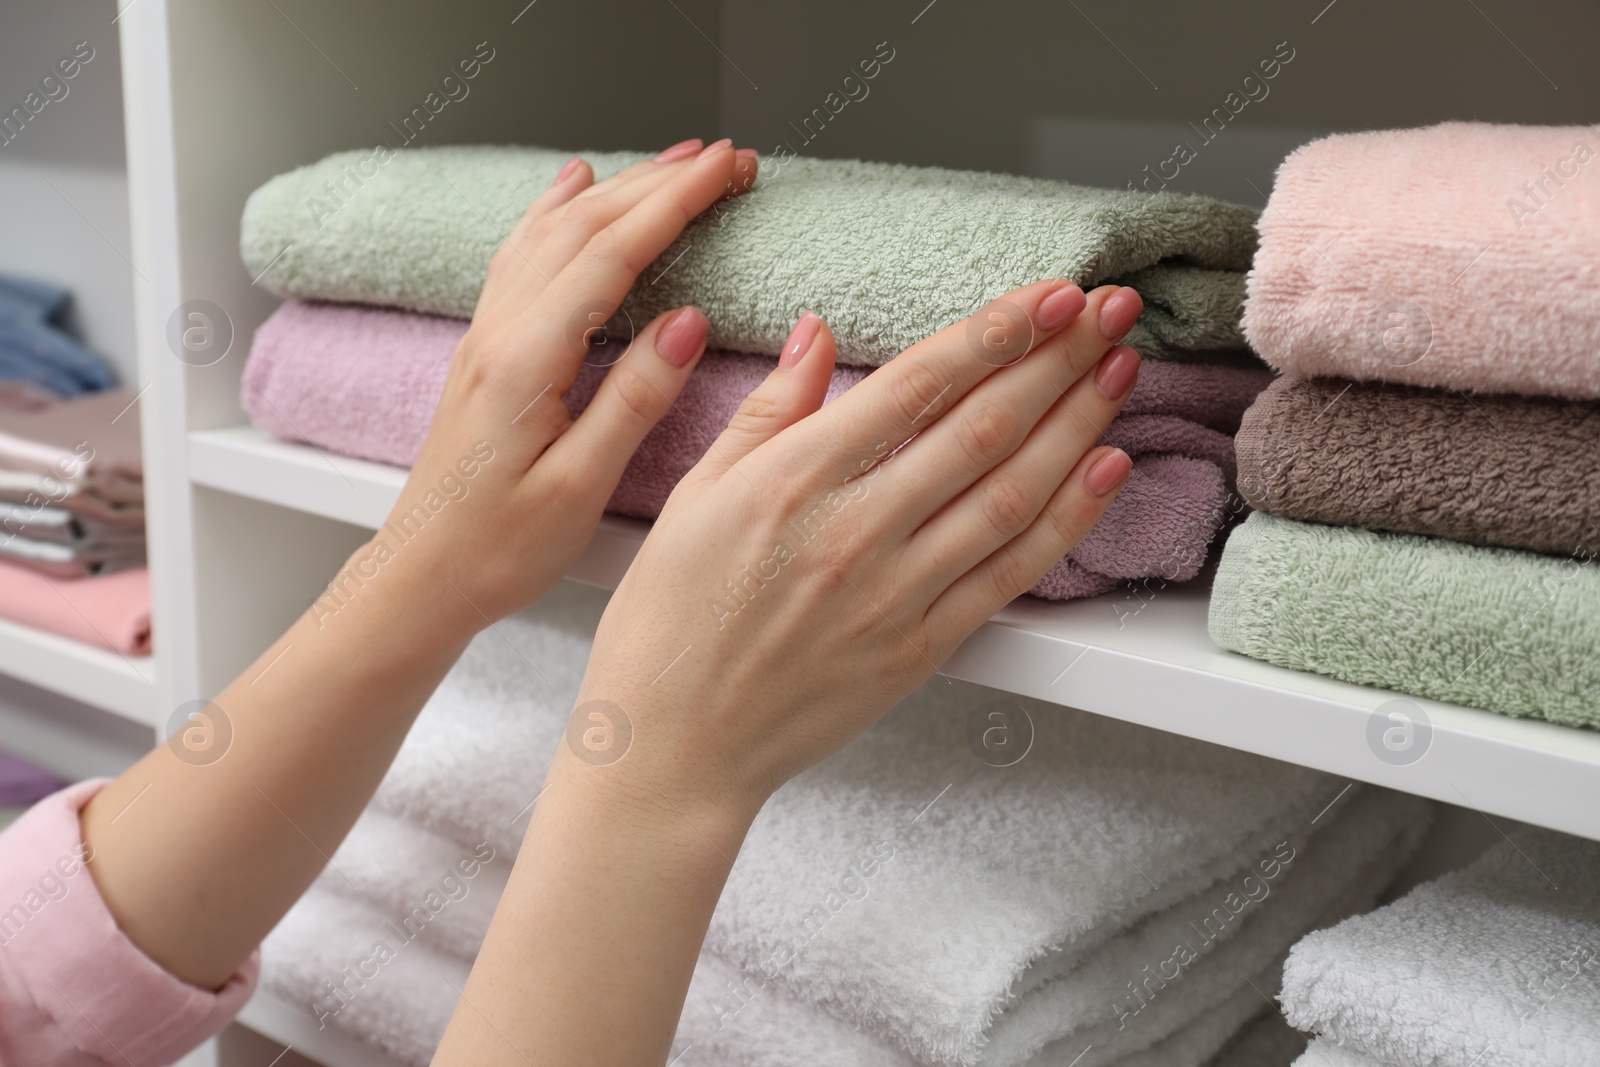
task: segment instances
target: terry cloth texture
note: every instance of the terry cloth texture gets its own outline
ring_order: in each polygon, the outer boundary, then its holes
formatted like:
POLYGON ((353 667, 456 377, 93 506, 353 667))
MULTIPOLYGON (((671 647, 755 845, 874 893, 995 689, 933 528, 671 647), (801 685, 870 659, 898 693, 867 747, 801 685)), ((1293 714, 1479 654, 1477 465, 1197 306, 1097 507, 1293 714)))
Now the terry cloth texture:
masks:
POLYGON ((1301 1062, 1354 1065, 1374 1061, 1398 1067, 1587 1067, 1600 1061, 1600 843, 1525 827, 1491 848, 1473 865, 1424 885, 1383 908, 1311 935, 1295 946, 1285 969, 1282 1002, 1291 1024, 1319 1034, 1316 1057, 1301 1062))
MULTIPOLYGON (((1233 458, 1230 436, 1256 393, 1271 379, 1267 371, 1153 361, 1142 366, 1140 381, 1105 437, 1134 457, 1134 474, 1095 529, 1033 591, 1042 597, 1062 599, 1105 593, 1127 579, 1187 580, 1199 572, 1219 529, 1230 516, 1233 458)), ((346 454, 404 466, 413 462, 427 431, 454 350, 467 326, 461 320, 350 306, 289 302, 279 308, 257 332, 244 376, 241 401, 253 422, 270 432, 346 454)), ((655 518, 678 480, 701 458, 747 394, 773 369, 771 359, 729 354, 704 356, 671 410, 646 437, 622 477, 608 509, 632 517, 655 518)), ((575 416, 592 400, 607 370, 585 366, 565 400, 575 416)), ((866 375, 865 368, 838 367, 827 397, 835 398, 866 375)))
POLYGON ((1302 376, 1378 380, 1482 392, 1600 398, 1600 165, 1600 142, 1592 128, 1518 126, 1452 122, 1425 128, 1334 135, 1298 148, 1281 166, 1259 224, 1261 244, 1248 278, 1243 328, 1251 347, 1276 368, 1302 376))
MULTIPOLYGON (((1241 347, 1238 323, 1244 280, 1255 246, 1255 210, 1198 196, 1096 189, 1024 177, 861 162, 766 159, 754 190, 701 216, 641 277, 623 308, 638 327, 669 308, 692 303, 708 314, 712 347, 776 356, 796 318, 807 308, 821 315, 835 332, 841 361, 875 366, 1017 286, 1056 276, 1088 286, 1111 281, 1136 286, 1147 307, 1127 341, 1148 357, 1241 347)), ((408 149, 379 164, 370 150, 346 151, 272 179, 248 198, 241 226, 241 249, 250 274, 279 295, 391 306, 464 318, 472 314, 492 252, 572 153, 538 148, 478 146, 408 149)), ((646 157, 642 153, 584 153, 600 179, 646 157)))
POLYGON ((1240 493, 1253 506, 1285 518, 1433 536, 1470 543, 1590 556, 1600 551, 1600 403, 1498 395, 1479 396, 1413 387, 1285 377, 1274 382, 1251 406, 1236 437, 1240 493))
MULTIPOLYGON (((912 696, 847 749, 786 785, 769 803, 742 849, 706 941, 711 963, 760 977, 764 962, 783 958, 780 973, 739 1015, 755 1020, 779 992, 893 1056, 863 1062, 1012 1063, 1080 1034, 1121 1056, 1154 1045, 1246 986, 1324 913, 1379 890, 1421 829, 1426 804, 1365 788, 1319 818, 1344 783, 1311 771, 1037 702, 1024 702, 1036 734, 1027 758, 1007 769, 984 765, 967 745, 967 727, 1004 696, 980 687, 939 682, 912 696), (1105 1045, 1138 1002, 1126 986, 1171 957, 1180 938, 1194 947, 1193 980, 1170 982, 1127 1025, 1131 1046, 1105 1045)), ((605 594, 564 584, 536 608, 474 642, 425 708, 364 819, 318 889, 372 899, 382 913, 401 917, 452 858, 494 850, 472 892, 493 886, 514 854, 545 770, 540 758, 560 743, 605 594), (393 844, 401 822, 427 832, 427 845, 393 844), (395 856, 428 856, 413 875, 396 868, 395 856)), ((428 924, 433 950, 466 957, 481 934, 469 899, 428 924)), ((710 976, 685 1024, 717 1031, 728 990, 710 976)), ((328 971, 271 977, 285 952, 268 945, 268 984, 285 996, 310 995, 328 971)), ((1259 995, 1216 1038, 1198 1065, 1259 1009, 1259 995)), ((351 1009, 356 1020, 369 996, 361 992, 351 1009)), ((809 1049, 790 1040, 791 1057, 809 1049)))
POLYGON ((1513 550, 1472 546, 1440 539, 1299 522, 1256 511, 1229 536, 1213 584, 1209 620, 1210 635, 1223 648, 1289 668, 1515 716, 1530 716, 1572 726, 1600 726, 1600 571, 1593 557, 1564 559, 1513 550))

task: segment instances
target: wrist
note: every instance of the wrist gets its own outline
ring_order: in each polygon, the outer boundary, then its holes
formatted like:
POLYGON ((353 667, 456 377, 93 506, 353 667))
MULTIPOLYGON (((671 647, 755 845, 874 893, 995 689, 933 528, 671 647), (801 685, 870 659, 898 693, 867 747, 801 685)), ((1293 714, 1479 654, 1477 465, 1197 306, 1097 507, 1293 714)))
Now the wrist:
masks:
MULTIPOLYGON (((453 660, 485 624, 483 618, 458 594, 447 599, 423 580, 422 570, 393 546, 381 530, 349 555, 305 614, 307 622, 315 631, 357 633, 368 650, 386 649, 400 658, 446 656, 453 660)), ((450 587, 435 576, 435 583, 448 593, 450 587)))
POLYGON ((577 755, 564 738, 549 773, 540 806, 557 797, 560 804, 578 806, 609 833, 621 828, 674 852, 700 856, 709 863, 730 866, 764 801, 740 790, 720 789, 691 773, 687 776, 666 773, 659 764, 652 765, 639 751, 630 751, 613 763, 599 766, 577 755))

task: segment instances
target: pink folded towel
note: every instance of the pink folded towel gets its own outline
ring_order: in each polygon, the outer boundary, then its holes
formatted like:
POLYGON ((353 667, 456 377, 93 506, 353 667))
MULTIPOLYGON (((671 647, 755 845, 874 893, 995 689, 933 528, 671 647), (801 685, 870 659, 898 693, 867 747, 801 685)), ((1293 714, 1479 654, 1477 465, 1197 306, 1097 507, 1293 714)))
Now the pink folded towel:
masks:
POLYGON ((1600 399, 1600 139, 1590 128, 1448 123, 1420 129, 1336 135, 1302 146, 1281 165, 1266 209, 1259 221, 1260 247, 1248 277, 1242 327, 1249 344, 1274 367, 1301 376, 1386 381, 1473 391, 1600 399))
MULTIPOLYGON (((1146 361, 1138 385, 1106 437, 1135 459, 1129 484, 1096 529, 1033 590, 1042 597, 1064 599, 1108 592, 1122 580, 1153 577, 1184 581, 1199 572, 1218 529, 1228 517, 1234 467, 1231 437, 1244 411, 1271 377, 1261 370, 1146 361)), ((464 321, 389 310, 288 301, 259 328, 244 375, 242 402, 253 423, 275 434, 358 457, 405 466, 411 464, 427 432, 453 351, 467 328, 464 321)), ((608 509, 624 515, 654 519, 678 480, 703 456, 744 398, 771 371, 772 359, 736 354, 710 354, 698 366, 671 412, 647 436, 619 483, 608 509)), ((603 368, 585 367, 565 401, 575 415, 589 403, 604 376, 603 368)), ((827 396, 831 401, 865 376, 869 368, 839 367, 827 396)))
POLYGON ((151 648, 151 624, 149 574, 144 566, 100 576, 59 580, 16 565, 0 562, 0 618, 130 655, 149 655, 151 648))

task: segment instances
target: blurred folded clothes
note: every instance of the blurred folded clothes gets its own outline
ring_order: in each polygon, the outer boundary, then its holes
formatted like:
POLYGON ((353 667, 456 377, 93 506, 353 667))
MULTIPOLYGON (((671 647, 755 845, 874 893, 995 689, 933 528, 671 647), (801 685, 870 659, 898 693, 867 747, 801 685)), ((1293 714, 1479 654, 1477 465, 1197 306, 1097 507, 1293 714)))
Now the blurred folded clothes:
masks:
POLYGON ((66 289, 40 282, 0 276, 0 380, 31 384, 55 396, 68 398, 109 388, 116 383, 114 375, 102 359, 82 346, 65 328, 64 319, 70 304, 70 294, 66 289))
POLYGON ((141 566, 98 576, 64 580, 57 580, 28 568, 0 561, 0 618, 129 655, 148 655, 151 648, 149 570, 141 566))
POLYGON ((144 563, 143 485, 136 397, 124 390, 108 390, 72 400, 49 400, 14 390, 0 395, 0 559, 57 578, 80 578, 140 566, 144 563))

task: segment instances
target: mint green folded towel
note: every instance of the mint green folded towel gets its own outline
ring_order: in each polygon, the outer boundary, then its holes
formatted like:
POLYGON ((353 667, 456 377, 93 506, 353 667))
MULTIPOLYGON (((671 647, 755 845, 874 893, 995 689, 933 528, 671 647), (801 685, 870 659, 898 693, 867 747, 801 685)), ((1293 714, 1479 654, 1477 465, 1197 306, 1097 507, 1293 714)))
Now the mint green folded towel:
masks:
MULTIPOLYGON (((838 338, 841 362, 876 365, 1013 288, 1042 278, 1063 277, 1087 286, 1112 281, 1137 286, 1147 306, 1128 341, 1146 355, 1174 357, 1242 347, 1239 327, 1244 281, 1255 247, 1255 210, 1196 196, 1097 189, 1022 177, 859 162, 764 159, 757 188, 701 217, 647 270, 624 306, 637 327, 671 306, 694 303, 710 316, 710 347, 776 356, 798 314, 811 309, 827 319, 838 338)), ((493 251, 571 153, 546 149, 479 146, 344 152, 274 178, 249 197, 240 229, 244 263, 261 285, 282 296, 384 305, 468 318, 493 251)), ((584 153, 601 178, 645 157, 636 153, 584 153)))
POLYGON ((1600 727, 1600 567, 1595 561, 1476 546, 1440 539, 1299 522, 1256 511, 1228 538, 1211 595, 1209 633, 1221 647, 1285 667, 1510 715, 1541 718, 1566 725, 1600 727))

